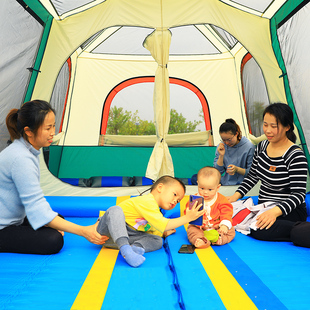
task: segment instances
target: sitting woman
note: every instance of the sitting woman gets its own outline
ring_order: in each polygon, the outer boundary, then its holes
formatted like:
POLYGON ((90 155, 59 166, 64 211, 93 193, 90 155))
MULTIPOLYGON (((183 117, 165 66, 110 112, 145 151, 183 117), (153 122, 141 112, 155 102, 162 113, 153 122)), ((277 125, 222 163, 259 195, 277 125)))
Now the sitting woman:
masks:
POLYGON ((297 221, 305 221, 307 216, 305 200, 307 176, 307 163, 306 158, 302 150, 295 144, 296 138, 294 133, 293 112, 287 104, 281 103, 276 103, 268 106, 263 113, 263 129, 267 139, 259 143, 255 151, 251 168, 249 172, 235 193, 227 199, 232 203, 243 197, 259 181, 261 181, 258 203, 273 202, 277 205, 258 216, 256 220, 256 230, 251 229, 250 236, 259 240, 276 241, 291 241, 291 231, 297 221))
MULTIPOLYGON (((220 126, 219 131, 222 141, 217 147, 213 166, 221 172, 221 185, 236 185, 241 183, 244 177, 249 171, 252 161, 255 147, 247 138, 242 136, 239 125, 232 119, 226 119, 226 121, 220 126)), ((192 176, 191 181, 193 185, 197 184, 197 174, 192 176)))
POLYGON ((89 241, 95 244, 103 244, 108 237, 100 235, 96 230, 98 223, 90 226, 80 226, 65 220, 52 210, 45 198, 40 187, 39 155, 41 147, 48 147, 52 143, 55 132, 55 116, 54 111, 46 101, 36 100, 24 103, 20 110, 12 109, 7 116, 6 123, 13 143, 3 150, 0 154, 0 252, 7 252, 31 254, 53 254, 59 252, 63 245, 63 231, 83 236, 89 241))
POLYGON ((221 174, 225 173, 224 174, 221 179, 221 185, 235 185, 240 184, 243 180, 244 176, 246 176, 251 166, 255 147, 247 138, 242 136, 240 128, 238 124, 231 118, 227 120, 220 126, 219 131, 222 141, 218 146, 216 152, 214 161, 213 166, 220 171, 221 174))

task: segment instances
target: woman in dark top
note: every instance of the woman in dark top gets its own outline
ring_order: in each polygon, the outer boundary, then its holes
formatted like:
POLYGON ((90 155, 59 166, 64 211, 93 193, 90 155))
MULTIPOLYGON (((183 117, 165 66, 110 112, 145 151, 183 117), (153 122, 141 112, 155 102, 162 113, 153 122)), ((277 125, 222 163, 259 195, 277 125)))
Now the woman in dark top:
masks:
POLYGON ((267 139, 258 144, 254 154, 252 166, 247 176, 234 194, 228 198, 231 203, 241 198, 259 181, 261 181, 261 186, 259 192, 259 203, 263 203, 269 201, 276 202, 276 206, 257 217, 257 230, 251 230, 250 235, 256 239, 272 241, 291 241, 291 231, 295 223, 299 221, 305 221, 307 216, 305 200, 307 176, 307 161, 303 152, 295 143, 296 139, 294 132, 293 113, 287 104, 280 103, 276 103, 268 106, 263 113, 263 128, 267 139))

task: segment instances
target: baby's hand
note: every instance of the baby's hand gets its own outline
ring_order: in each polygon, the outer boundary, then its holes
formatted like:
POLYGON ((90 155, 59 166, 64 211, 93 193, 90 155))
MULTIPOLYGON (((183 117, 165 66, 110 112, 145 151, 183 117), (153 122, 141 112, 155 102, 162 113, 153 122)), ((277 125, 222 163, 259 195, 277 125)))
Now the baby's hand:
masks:
POLYGON ((219 233, 225 235, 228 233, 228 227, 225 225, 221 225, 219 229, 218 230, 219 233))

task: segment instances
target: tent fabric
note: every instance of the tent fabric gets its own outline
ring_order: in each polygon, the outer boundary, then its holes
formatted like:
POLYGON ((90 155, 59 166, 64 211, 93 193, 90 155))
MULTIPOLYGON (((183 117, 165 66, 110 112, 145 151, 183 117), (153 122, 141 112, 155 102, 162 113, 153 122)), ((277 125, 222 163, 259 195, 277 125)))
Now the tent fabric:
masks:
POLYGON ((27 68, 32 68, 34 63, 43 28, 37 21, 33 18, 15 1, 1 1, 0 6, 0 28, 2 33, 0 41, 0 103, 0 150, 5 149, 7 140, 10 138, 5 123, 5 118, 9 110, 15 108, 19 108, 23 101, 28 81, 30 77, 31 73, 27 68))
POLYGON ((309 58, 304 51, 310 49, 310 42, 307 35, 310 29, 310 22, 308 16, 310 9, 310 4, 307 4, 304 8, 297 13, 288 21, 280 27, 279 27, 277 31, 286 69, 295 108, 300 120, 309 150, 310 128, 308 118, 310 110, 309 87, 300 81, 310 81, 310 73, 308 69, 310 65, 310 61, 309 58), (303 29, 298 36, 292 34, 300 31, 300 29, 303 29))
MULTIPOLYGON (((167 135, 166 138, 167 144, 170 146, 180 146, 184 145, 188 146, 192 145, 195 146, 199 145, 212 146, 210 143, 211 133, 210 131, 202 131, 200 132, 195 132, 179 134, 167 135)), ((156 143, 157 137, 152 135, 140 137, 127 135, 111 135, 105 134, 107 135, 102 135, 102 139, 100 145, 123 145, 132 146, 136 145, 136 146, 140 145, 145 146, 152 146, 156 143)))
POLYGON ((174 173, 172 160, 166 140, 170 121, 170 102, 169 79, 168 69, 167 68, 169 56, 169 49, 171 41, 171 32, 167 29, 157 29, 147 37, 144 42, 144 47, 150 51, 152 56, 158 64, 155 74, 154 91, 153 100, 155 123, 157 138, 157 140, 149 161, 146 172, 146 177, 155 180, 163 175, 169 175, 174 176, 174 173))
MULTIPOLYGON (((306 154, 309 159, 308 130, 307 86, 309 61, 306 53, 309 41, 305 34, 308 27, 309 1, 276 0, 252 1, 210 0, 176 1, 110 0, 106 1, 20 0, 2 2, 0 11, 3 31, 6 35, 0 40, 4 47, 0 65, 8 71, 1 70, 2 75, 0 93, 0 108, 2 120, 0 130, 0 150, 6 146, 8 138, 3 119, 11 107, 19 107, 24 100, 39 99, 50 101, 57 110, 57 125, 64 133, 58 145, 59 166, 70 165, 70 160, 62 162, 62 154, 68 154, 68 147, 99 147, 98 142, 101 138, 101 121, 105 100, 117 85, 134 78, 153 77, 158 65, 147 49, 143 48, 144 39, 156 29, 168 29, 172 34, 168 62, 169 78, 181 79, 197 88, 207 103, 208 114, 213 146, 220 142, 218 127, 225 119, 231 117, 240 125, 243 135, 249 137, 250 132, 257 134, 252 127, 258 127, 249 116, 250 109, 259 100, 265 105, 275 102, 287 102, 295 111, 295 123, 306 154), (21 74, 12 74, 12 67, 20 69, 21 74), (241 70, 243 62, 248 55, 252 57, 241 70), (27 22, 28 27, 16 27, 27 22), (9 57, 17 53, 23 57, 9 57), (26 68, 35 68, 31 73, 26 68), (13 28, 11 21, 16 20, 13 28)), ((88 160, 87 155, 80 158, 79 167, 88 160)), ((192 104, 184 99, 180 101, 179 106, 192 104)), ((101 166, 100 158, 96 157, 94 165, 101 166)), ((167 110, 161 117, 170 117, 167 110)), ((136 136, 134 140, 145 139, 136 136)), ((123 176, 129 175, 124 171, 123 176)))

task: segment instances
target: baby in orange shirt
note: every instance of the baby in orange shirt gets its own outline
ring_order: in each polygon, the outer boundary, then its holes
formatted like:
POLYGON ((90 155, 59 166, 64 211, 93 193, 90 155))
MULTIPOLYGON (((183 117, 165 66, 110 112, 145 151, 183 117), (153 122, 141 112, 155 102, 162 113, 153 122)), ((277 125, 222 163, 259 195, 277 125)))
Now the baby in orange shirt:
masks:
POLYGON ((222 245, 230 242, 235 237, 235 230, 232 224, 233 207, 226 197, 217 192, 221 186, 220 182, 221 178, 220 172, 216 168, 210 167, 202 167, 197 174, 198 194, 204 198, 204 208, 205 212, 203 216, 203 222, 201 226, 193 225, 189 224, 187 231, 188 238, 191 244, 198 248, 207 248, 211 243, 217 245, 222 245))

